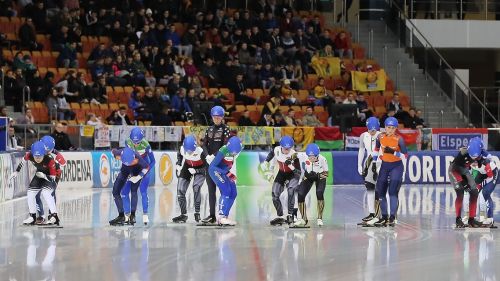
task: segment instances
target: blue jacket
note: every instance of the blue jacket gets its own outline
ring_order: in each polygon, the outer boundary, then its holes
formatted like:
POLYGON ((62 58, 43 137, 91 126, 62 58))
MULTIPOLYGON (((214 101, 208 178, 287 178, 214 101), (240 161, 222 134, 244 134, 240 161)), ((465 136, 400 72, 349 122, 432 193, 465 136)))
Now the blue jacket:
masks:
POLYGON ((173 108, 178 111, 187 112, 192 112, 192 110, 190 107, 186 97, 185 97, 181 99, 178 95, 174 95, 172 99, 172 108, 173 108), (184 108, 184 110, 182 110, 182 105, 184 108))

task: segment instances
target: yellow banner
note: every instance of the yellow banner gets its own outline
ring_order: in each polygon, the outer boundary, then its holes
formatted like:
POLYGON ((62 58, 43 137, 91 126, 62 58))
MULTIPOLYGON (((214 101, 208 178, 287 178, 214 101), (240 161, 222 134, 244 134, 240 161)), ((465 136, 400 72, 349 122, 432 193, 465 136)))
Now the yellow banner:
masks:
POLYGON ((311 60, 311 65, 319 77, 336 77, 340 76, 340 59, 337 57, 323 57, 313 56, 311 60))
POLYGON ((295 142, 296 148, 299 151, 305 150, 306 146, 309 144, 314 142, 314 127, 285 127, 281 128, 281 136, 286 136, 284 135, 292 136, 295 142))
POLYGON ((367 72, 351 71, 352 82, 353 90, 362 92, 379 91, 385 91, 386 87, 386 74, 384 70, 382 70, 367 72))
POLYGON ((94 126, 91 126, 87 125, 82 127, 81 136, 86 137, 92 137, 94 136, 94 132, 95 130, 94 126))
MULTIPOLYGON (((274 131, 272 127, 255 127, 231 126, 230 129, 233 132, 239 137, 244 145, 268 145, 273 143, 274 131)), ((194 126, 190 127, 183 127, 184 136, 185 135, 193 134, 197 139, 199 141, 204 138, 207 126, 194 126)))

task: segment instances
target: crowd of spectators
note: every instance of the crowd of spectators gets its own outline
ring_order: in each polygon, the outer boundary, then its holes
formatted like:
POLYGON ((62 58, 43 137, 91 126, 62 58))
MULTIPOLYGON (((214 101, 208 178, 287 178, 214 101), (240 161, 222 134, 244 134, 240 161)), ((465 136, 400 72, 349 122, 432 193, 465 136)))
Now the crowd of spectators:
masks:
MULTIPOLYGON (((134 90, 128 100, 128 109, 132 110, 135 120, 152 121, 153 125, 169 125, 176 121, 189 121, 198 101, 224 106, 229 113, 235 110, 225 94, 219 92, 207 93, 206 88, 228 88, 233 95, 237 104, 249 105, 264 104, 258 124, 250 119, 250 112, 243 112, 238 124, 284 126, 323 126, 313 111, 313 105, 327 107, 332 103, 346 103, 357 104, 359 108, 358 117, 360 124, 373 113, 362 95, 349 94, 344 98, 333 94, 334 89, 327 89, 321 77, 306 100, 298 100, 297 91, 304 88, 305 79, 313 71, 309 65, 312 55, 353 58, 353 51, 349 33, 325 28, 319 15, 301 15, 286 1, 266 0, 251 1, 250 10, 226 10, 222 8, 224 1, 208 1, 208 9, 188 0, 120 1, 33 0, 29 1, 18 1, 19 9, 10 9, 9 1, 1 1, 8 7, 3 11, 26 19, 18 30, 19 46, 32 51, 43 49, 44 45, 36 40, 36 33, 50 34, 50 50, 59 52, 57 67, 78 69, 78 54, 83 52, 81 36, 109 36, 110 44, 100 43, 90 53, 87 59, 89 78, 77 70, 69 70, 56 82, 54 72, 48 71, 43 78, 29 56, 18 52, 5 76, 5 90, 9 92, 6 102, 19 112, 22 107, 22 88, 30 85, 33 101, 44 101, 53 120, 73 120, 76 115, 69 105, 73 102, 97 104, 108 103, 107 86, 133 86, 134 90), (298 105, 310 105, 301 118, 294 118, 295 111, 281 112, 280 105, 298 105), (264 89, 269 95, 269 100, 262 100, 249 94, 248 89, 264 89)), ((87 116, 86 124, 132 124, 125 107, 107 116, 87 116)), ((388 110, 394 109, 396 116, 412 126, 418 126, 417 114, 401 112, 402 107, 392 107, 390 103, 388 110)), ((338 89, 350 90, 350 73, 344 66, 341 76, 344 82, 338 89)))

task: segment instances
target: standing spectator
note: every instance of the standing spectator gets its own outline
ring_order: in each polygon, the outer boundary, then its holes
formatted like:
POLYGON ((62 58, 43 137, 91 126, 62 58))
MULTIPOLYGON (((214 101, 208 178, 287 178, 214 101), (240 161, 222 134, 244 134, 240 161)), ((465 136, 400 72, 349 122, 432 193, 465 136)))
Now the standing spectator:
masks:
POLYGON ((75 149, 70 140, 68 135, 65 131, 64 133, 65 127, 62 123, 58 122, 55 126, 55 129, 51 136, 54 138, 55 142, 55 149, 58 150, 62 151, 67 150, 73 150, 75 149))
POLYGON ((43 49, 43 45, 37 42, 36 41, 36 32, 31 18, 27 18, 25 23, 19 28, 19 33, 20 47, 29 49, 31 51, 39 51, 43 49))
POLYGON ((303 116, 302 123, 303 121, 303 126, 310 127, 320 127, 324 125, 317 119, 316 115, 314 115, 313 108, 311 107, 307 107, 306 112, 307 113, 303 116))
POLYGON ((250 112, 247 110, 245 110, 242 115, 239 119, 238 122, 238 126, 255 126, 255 124, 250 118, 250 112))
POLYGON ((55 87, 58 96, 57 99, 57 104, 58 120, 72 120, 75 118, 76 114, 72 111, 70 106, 65 97, 64 90, 64 88, 60 87, 55 87))
POLYGON ((14 127, 10 126, 9 125, 8 129, 7 151, 9 151, 23 150, 24 148, 25 147, 18 145, 21 144, 21 139, 17 136, 16 136, 14 127))
POLYGON ((145 107, 145 112, 147 115, 145 116, 145 120, 152 121, 155 115, 159 114, 161 109, 161 105, 160 102, 159 97, 155 95, 152 88, 147 88, 145 92, 145 95, 143 99, 144 109, 145 107))
POLYGON ((352 44, 350 39, 347 35, 345 31, 341 31, 336 35, 335 40, 335 50, 338 55, 341 59, 345 57, 350 58, 348 59, 353 59, 353 57, 352 44))
POLYGON ((46 94, 44 90, 44 82, 42 78, 40 77, 40 73, 37 69, 33 74, 32 76, 27 79, 27 83, 30 88, 31 94, 32 99, 35 101, 44 101, 46 98, 46 94))
POLYGON ((51 45, 52 50, 61 52, 68 41, 67 42, 69 27, 63 24, 60 28, 55 30, 50 37, 51 45))
POLYGON ((107 101, 108 97, 106 93, 106 80, 104 75, 100 75, 97 80, 92 86, 91 91, 91 96, 87 97, 87 100, 94 104, 99 104, 107 101))
POLYGON ((276 113, 279 109, 281 101, 281 98, 276 96, 272 97, 271 97, 269 101, 264 105, 261 116, 267 114, 271 115, 276 113))

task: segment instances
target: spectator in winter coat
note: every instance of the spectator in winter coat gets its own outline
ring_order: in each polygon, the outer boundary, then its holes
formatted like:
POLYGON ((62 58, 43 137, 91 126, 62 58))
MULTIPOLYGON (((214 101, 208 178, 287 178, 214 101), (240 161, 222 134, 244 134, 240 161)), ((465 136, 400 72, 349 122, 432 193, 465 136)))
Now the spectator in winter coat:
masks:
POLYGON ((62 123, 58 123, 55 125, 55 129, 51 136, 54 138, 55 142, 55 149, 58 150, 62 151, 67 150, 73 150, 75 149, 70 140, 68 134, 64 132, 65 128, 65 127, 62 123))
POLYGON ((78 68, 77 50, 76 49, 77 45, 75 41, 65 45, 61 51, 58 58, 57 59, 57 63, 59 67, 70 68, 78 68))

